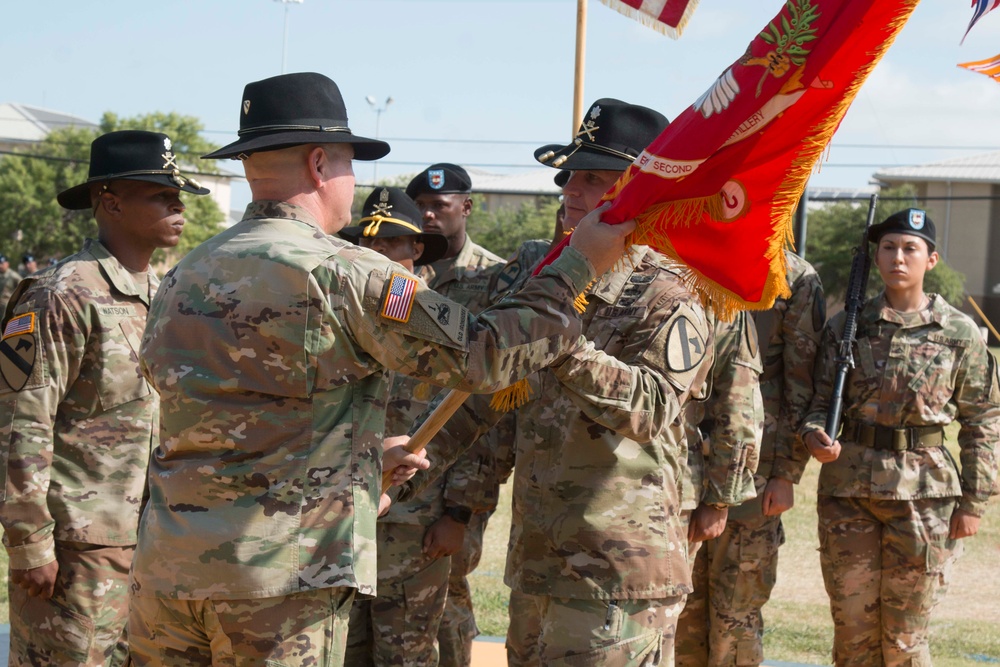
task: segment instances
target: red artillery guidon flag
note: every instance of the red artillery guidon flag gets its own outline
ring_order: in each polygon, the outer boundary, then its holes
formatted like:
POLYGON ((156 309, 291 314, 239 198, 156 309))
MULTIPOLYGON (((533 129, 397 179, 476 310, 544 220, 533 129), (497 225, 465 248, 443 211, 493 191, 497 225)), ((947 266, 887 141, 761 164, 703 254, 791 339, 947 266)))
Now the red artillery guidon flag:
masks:
POLYGON ((660 32, 672 38, 677 39, 685 27, 698 4, 698 0, 600 0, 603 4, 660 32))
POLYGON ((999 82, 1000 82, 1000 54, 986 60, 963 63, 959 63, 958 66, 983 74, 990 77, 999 82))
POLYGON ((621 177, 605 197, 613 202, 601 219, 612 224, 636 217, 638 225, 633 242, 646 244, 683 263, 687 282, 709 300, 722 318, 740 309, 768 309, 776 297, 786 294, 784 249, 791 236, 791 216, 813 169, 859 89, 912 12, 919 0, 787 0, 778 15, 764 27, 739 59, 728 68, 697 101, 678 116, 621 177))
POLYGON ((962 43, 974 25, 987 13, 1000 6, 1000 0, 972 0, 971 5, 974 9, 974 13, 967 28, 965 35, 963 34, 962 43))

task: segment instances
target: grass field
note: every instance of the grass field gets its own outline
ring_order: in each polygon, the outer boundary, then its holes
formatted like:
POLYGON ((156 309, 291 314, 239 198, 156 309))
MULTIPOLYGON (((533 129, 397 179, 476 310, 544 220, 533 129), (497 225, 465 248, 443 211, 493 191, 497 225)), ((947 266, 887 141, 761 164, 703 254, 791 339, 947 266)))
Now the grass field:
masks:
MULTIPOLYGON (((816 487, 820 465, 812 461, 798 489, 795 507, 784 516, 787 540, 780 553, 778 582, 771 600, 765 608, 765 655, 768 660, 806 663, 819 665, 830 664, 832 629, 827 598, 819 566, 816 509, 816 487)), ((1000 663, 1000 500, 995 497, 976 537, 966 541, 965 552, 957 564, 950 590, 933 615, 931 649, 935 667, 979 666, 1000 663)), ((483 634, 501 636, 506 634, 508 589, 502 582, 510 519, 509 505, 510 489, 505 487, 499 509, 489 524, 481 564, 471 578, 478 622, 483 634)))
MULTIPOLYGON (((768 660, 829 665, 832 630, 827 599, 819 566, 815 500, 819 465, 812 461, 796 493, 796 506, 783 516, 787 540, 780 553, 778 581, 771 600, 765 608, 765 655, 768 660)), ((966 541, 964 554, 957 564, 949 591, 932 618, 931 654, 937 667, 1000 665, 1000 497, 995 496, 976 536, 966 541)), ((478 623, 484 635, 505 636, 507 626, 508 588, 502 583, 510 523, 510 488, 508 484, 503 488, 499 508, 489 524, 481 564, 471 579, 478 623)), ((0 571, 5 576, 0 593, 0 623, 8 623, 6 553, 0 548, 0 571)), ((956 427, 949 430, 953 452, 956 427)))

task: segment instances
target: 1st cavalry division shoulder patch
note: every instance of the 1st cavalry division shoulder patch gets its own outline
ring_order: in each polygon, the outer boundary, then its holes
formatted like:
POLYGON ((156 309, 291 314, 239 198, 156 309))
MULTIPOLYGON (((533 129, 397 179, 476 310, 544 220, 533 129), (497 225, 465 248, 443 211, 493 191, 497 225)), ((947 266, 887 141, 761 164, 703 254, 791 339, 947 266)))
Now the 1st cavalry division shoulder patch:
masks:
POLYGON ((13 318, 6 324, 0 344, 0 373, 11 388, 16 391, 20 391, 25 385, 32 372, 36 357, 36 341, 34 336, 36 320, 34 311, 13 318))
POLYGON ((397 273, 391 276, 388 292, 383 302, 381 313, 383 318, 404 323, 409 321, 417 286, 417 278, 397 273))

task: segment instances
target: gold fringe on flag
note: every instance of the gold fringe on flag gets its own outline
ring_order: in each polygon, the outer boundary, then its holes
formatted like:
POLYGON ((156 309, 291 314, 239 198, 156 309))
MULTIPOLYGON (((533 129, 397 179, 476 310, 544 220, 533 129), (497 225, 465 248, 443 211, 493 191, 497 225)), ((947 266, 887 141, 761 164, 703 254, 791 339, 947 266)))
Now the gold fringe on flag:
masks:
POLYGON ((521 379, 512 385, 496 392, 491 399, 490 406, 494 411, 505 413, 517 408, 527 403, 530 398, 531 393, 530 384, 527 379, 521 379))

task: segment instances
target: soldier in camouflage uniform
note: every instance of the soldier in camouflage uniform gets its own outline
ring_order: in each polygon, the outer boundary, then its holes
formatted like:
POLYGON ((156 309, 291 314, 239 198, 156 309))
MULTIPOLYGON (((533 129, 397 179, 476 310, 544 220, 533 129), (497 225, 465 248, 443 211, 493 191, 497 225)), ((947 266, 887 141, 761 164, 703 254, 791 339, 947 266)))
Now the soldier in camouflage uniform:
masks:
MULTIPOLYGON (((427 556, 424 552, 424 536, 428 526, 442 515, 441 487, 437 486, 425 492, 424 497, 408 503, 394 504, 377 523, 378 595, 373 599, 354 600, 350 615, 345 664, 360 667, 368 665, 397 665, 432 666, 438 664, 436 636, 445 605, 450 557, 427 556)), ((399 188, 376 188, 365 203, 359 224, 341 231, 340 236, 387 256, 411 272, 443 257, 449 246, 443 234, 424 232, 421 211, 412 200, 399 188)), ((405 432, 427 403, 413 397, 416 385, 431 386, 404 375, 394 374, 386 414, 387 432, 405 432)))
POLYGON ((138 351, 150 301, 159 281, 147 266, 154 249, 177 245, 184 221, 179 189, 204 195, 208 191, 180 175, 166 134, 126 130, 107 134, 92 142, 89 180, 58 195, 59 204, 70 209, 93 209, 99 236, 60 264, 24 279, 8 304, 0 353, 0 405, 4 483, 0 486, 0 515, 10 567, 11 665, 121 665, 127 658, 126 634, 128 573, 134 547, 148 459, 156 443, 157 398, 139 371, 138 351))
MULTIPOLYGON (((472 642, 479 633, 475 618, 468 576, 477 566, 481 557, 483 536, 489 519, 496 507, 500 484, 495 463, 498 447, 512 439, 513 416, 503 420, 445 472, 441 481, 444 504, 443 513, 428 528, 424 546, 428 556, 451 556, 451 565, 445 611, 438 634, 441 667, 467 667, 471 662, 472 642)), ((442 233, 448 240, 448 250, 443 258, 421 268, 418 274, 427 281, 430 288, 461 304, 476 314, 489 307, 488 285, 491 278, 504 263, 502 259, 472 241, 466 231, 467 219, 472 210, 471 179, 464 168, 450 163, 437 163, 412 178, 405 191, 413 198, 423 214, 425 229, 442 233)), ((426 399, 428 385, 421 383, 414 387, 414 399, 426 399)), ((423 410, 414 406, 410 421, 423 410)))
MULTIPOLYGON (((646 247, 633 246, 622 270, 606 272, 589 291, 584 320, 589 346, 558 366, 530 376, 531 400, 518 409, 511 534, 505 581, 512 589, 507 650, 510 665, 653 665, 672 661, 674 626, 690 584, 684 528, 680 520, 676 481, 683 466, 684 436, 678 417, 691 389, 702 387, 712 335, 698 299, 689 292, 667 259, 646 247)), ((592 209, 639 152, 666 126, 667 120, 654 110, 603 98, 590 107, 574 144, 541 147, 535 157, 573 172, 564 188, 568 229, 592 209)), ((498 416, 475 397, 449 422, 433 444, 437 455, 447 458, 444 448, 488 429, 498 416)), ((526 263, 502 273, 505 285, 517 286, 522 273, 534 268, 526 263)), ((420 473, 403 489, 418 488, 429 474, 420 473)))
MULTIPOLYGON (((193 250, 166 276, 153 302, 141 349, 142 369, 161 397, 161 439, 150 463, 149 498, 142 516, 132 573, 129 630, 133 660, 139 665, 279 664, 288 665, 343 664, 349 608, 355 595, 373 596, 376 582, 375 519, 381 504, 380 483, 389 369, 470 391, 493 391, 565 357, 580 346, 581 320, 571 299, 624 251, 624 238, 634 224, 619 229, 589 217, 568 253, 508 302, 475 318, 462 306, 420 286, 415 276, 378 254, 332 237, 349 222, 354 186, 351 158, 378 159, 389 151, 385 142, 354 136, 346 126, 346 111, 337 84, 319 73, 281 75, 246 85, 242 101, 240 140, 206 157, 242 158, 253 198, 242 221, 193 250)), ((413 455, 394 457, 395 448, 386 451, 387 464, 418 461, 413 455)))
POLYGON ((780 515, 792 507, 794 500, 792 485, 799 482, 809 456, 797 433, 813 394, 812 377, 813 364, 825 318, 824 297, 817 272, 804 260, 786 250, 787 280, 793 296, 777 300, 770 311, 754 313, 756 330, 765 352, 760 386, 766 414, 755 481, 755 498, 728 509, 724 531, 716 538, 707 540, 696 553, 693 573, 694 587, 679 620, 676 653, 678 667, 759 665, 763 660, 761 607, 766 603, 776 580, 778 547, 785 541, 780 515))
POLYGON ((0 309, 4 309, 17 286, 23 277, 10 267, 9 261, 5 255, 0 254, 0 309))
POLYGON ((686 434, 686 465, 679 482, 684 522, 686 526, 692 562, 703 541, 720 536, 725 527, 730 509, 755 497, 754 473, 757 468, 764 413, 759 381, 762 366, 756 334, 750 314, 741 311, 730 321, 719 319, 712 310, 707 309, 707 318, 714 333, 711 365, 703 385, 686 408, 683 427, 686 434))
POLYGON ((923 293, 923 276, 936 265, 935 227, 923 210, 906 208, 871 228, 868 239, 877 245, 873 257, 886 289, 861 309, 853 351, 854 367, 848 371, 844 392, 843 428, 834 442, 824 429, 835 373, 835 360, 845 317, 839 313, 825 327, 816 365, 815 394, 801 431, 811 454, 823 463, 819 481, 818 509, 821 564, 835 626, 833 656, 836 665, 930 665, 928 642, 929 614, 946 592, 951 567, 962 551, 961 539, 976 534, 997 474, 996 447, 1000 434, 1000 379, 995 358, 987 349, 974 322, 937 295, 923 293), (945 446, 944 427, 957 419, 961 470, 945 446))

